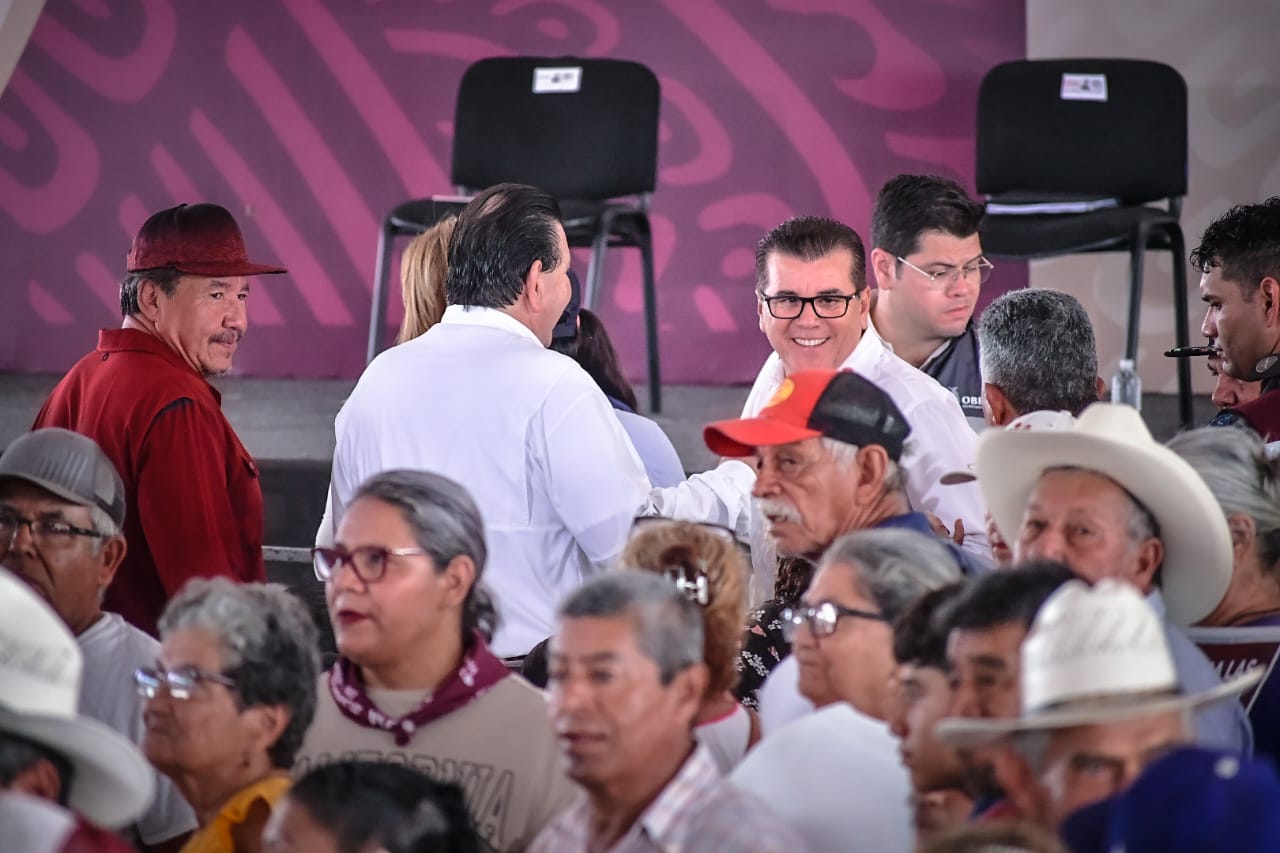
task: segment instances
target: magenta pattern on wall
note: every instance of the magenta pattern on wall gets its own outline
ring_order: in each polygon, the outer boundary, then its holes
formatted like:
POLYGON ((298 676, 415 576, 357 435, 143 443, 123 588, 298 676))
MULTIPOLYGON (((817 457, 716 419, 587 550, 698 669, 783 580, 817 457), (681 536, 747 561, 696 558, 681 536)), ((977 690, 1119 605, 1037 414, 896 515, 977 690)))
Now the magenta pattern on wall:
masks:
MULTIPOLYGON (((656 71, 663 89, 659 182, 653 205, 662 349, 667 381, 721 384, 751 380, 768 348, 757 329, 752 289, 754 244, 764 231, 794 213, 828 213, 866 233, 872 199, 880 183, 898 172, 939 172, 971 187, 976 86, 988 67, 1026 53, 1023 0, 291 0, 216 2, 166 0, 50 0, 0 102, 0 271, 8 297, 0 323, 0 370, 62 372, 93 344, 97 327, 118 325, 117 287, 131 236, 149 212, 181 202, 212 200, 232 208, 254 255, 288 266, 291 275, 258 280, 251 297, 250 330, 238 355, 237 373, 258 376, 355 377, 363 365, 378 223, 401 200, 448 191, 450 137, 455 88, 466 65, 482 57, 507 54, 607 56, 640 60, 656 71)), ((644 375, 639 260, 634 250, 611 251, 600 307, 634 378, 644 375)), ((1005 263, 989 294, 1025 284, 1025 268, 1005 263)))

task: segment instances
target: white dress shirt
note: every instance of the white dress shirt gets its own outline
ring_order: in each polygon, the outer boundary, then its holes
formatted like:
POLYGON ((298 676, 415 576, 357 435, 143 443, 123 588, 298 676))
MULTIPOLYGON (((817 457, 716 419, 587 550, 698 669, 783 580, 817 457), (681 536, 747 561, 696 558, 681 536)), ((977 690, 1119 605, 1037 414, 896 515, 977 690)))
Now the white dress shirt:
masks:
POLYGON ((419 337, 385 351, 369 365, 336 418, 336 443, 332 479, 333 511, 337 524, 360 483, 377 473, 400 468, 427 470, 447 476, 466 487, 478 505, 485 524, 488 558, 483 580, 495 599, 500 622, 491 647, 498 656, 520 656, 551 633, 554 611, 561 599, 594 571, 607 567, 621 552, 637 512, 644 506, 651 487, 641 462, 602 391, 574 360, 545 348, 529 328, 501 310, 450 305, 438 324, 419 337))
MULTIPOLYGON (((991 558, 985 525, 985 505, 977 483, 942 485, 939 480, 943 474, 969 468, 975 460, 976 437, 953 394, 933 379, 890 352, 870 322, 850 356, 840 365, 840 369, 850 369, 876 384, 894 401, 912 429, 900 462, 906 476, 906 494, 913 510, 934 514, 950 529, 957 518, 962 519, 965 532, 963 548, 989 563, 991 558)), ((781 358, 773 352, 762 366, 741 414, 744 418, 757 416, 781 384, 786 374, 781 358)), ((753 551, 757 537, 753 535, 753 551)))

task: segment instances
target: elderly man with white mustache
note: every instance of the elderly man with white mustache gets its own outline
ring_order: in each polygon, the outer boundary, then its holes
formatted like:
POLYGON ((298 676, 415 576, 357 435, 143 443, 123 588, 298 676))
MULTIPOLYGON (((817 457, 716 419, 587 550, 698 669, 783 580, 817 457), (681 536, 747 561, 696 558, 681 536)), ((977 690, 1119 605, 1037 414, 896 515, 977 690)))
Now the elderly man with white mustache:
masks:
MULTIPOLYGON (((900 528, 934 536, 928 517, 911 509, 900 464, 911 428, 899 408, 885 391, 861 375, 849 371, 807 370, 790 374, 756 417, 711 423, 703 434, 710 450, 726 457, 754 457, 757 477, 753 493, 779 556, 805 558, 815 563, 840 535, 867 528, 900 528)), ((789 650, 779 632, 771 632, 778 637, 770 654, 744 653, 741 666, 744 682, 757 684, 789 650)), ((768 602, 748 635, 767 633, 783 608, 791 602, 768 602)), ((948 542, 949 551, 964 574, 980 573, 985 568, 967 552, 948 542)), ((794 667, 785 661, 775 671, 775 681, 795 689, 794 667)))

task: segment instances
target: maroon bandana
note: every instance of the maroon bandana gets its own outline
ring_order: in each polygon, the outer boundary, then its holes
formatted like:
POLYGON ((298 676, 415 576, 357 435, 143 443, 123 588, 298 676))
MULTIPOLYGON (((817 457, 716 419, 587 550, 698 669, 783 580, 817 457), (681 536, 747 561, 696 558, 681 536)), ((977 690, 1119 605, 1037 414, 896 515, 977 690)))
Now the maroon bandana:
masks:
POLYGON ((476 633, 470 649, 466 651, 458 668, 452 673, 413 710, 398 719, 389 716, 376 707, 367 695, 358 666, 341 656, 329 672, 328 683, 331 695, 340 711, 348 718, 365 727, 382 729, 392 733, 397 746, 406 746, 417 730, 433 720, 446 715, 477 698, 511 672, 506 665, 489 651, 483 639, 476 633))

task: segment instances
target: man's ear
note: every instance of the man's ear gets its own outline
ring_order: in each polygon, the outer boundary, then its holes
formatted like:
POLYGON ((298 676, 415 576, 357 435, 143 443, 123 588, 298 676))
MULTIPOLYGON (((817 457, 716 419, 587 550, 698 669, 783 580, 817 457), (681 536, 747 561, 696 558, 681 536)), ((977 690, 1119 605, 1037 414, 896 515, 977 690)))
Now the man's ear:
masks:
POLYGON ((896 280, 895 274, 897 261, 895 256, 880 248, 873 248, 870 257, 870 266, 878 289, 891 291, 896 280))
POLYGON ((986 415, 988 425, 994 427, 1004 427, 1017 418, 1018 414, 1013 408, 1001 388, 990 383, 984 383, 983 393, 985 404, 984 411, 986 415))
POLYGON ((55 803, 62 801, 62 778, 54 764, 46 758, 39 758, 32 764, 18 773, 11 781, 7 789, 55 803))
POLYGON ((1155 536, 1150 536, 1138 546, 1138 552, 1135 556, 1136 565, 1133 580, 1136 587, 1145 595, 1151 591, 1154 585, 1156 573, 1162 564, 1164 555, 1164 548, 1162 540, 1155 536))
POLYGON ((127 552, 127 540, 121 535, 110 537, 103 542, 100 554, 101 563, 99 570, 99 589, 104 590, 108 588, 127 552))
POLYGON ((857 449, 856 457, 856 487, 855 498, 860 505, 865 505, 875 500, 883 491, 888 469, 891 461, 885 448, 881 445, 869 444, 857 449))
POLYGON ((1107 385, 1104 379, 1100 376, 1096 376, 1095 381, 1096 395, 1098 400, 1102 400, 1105 398, 1107 391, 1107 385))
POLYGON ((677 707, 688 710, 691 720, 695 719, 705 695, 709 679, 709 672, 705 663, 697 662, 674 676, 671 686, 677 707))
POLYGON ((1266 325, 1273 328, 1280 325, 1280 280, 1272 276, 1265 276, 1259 287, 1259 294, 1257 298, 1262 300, 1263 315, 1266 325))
POLYGON ((540 260, 535 260, 526 274, 524 282, 523 295, 528 301, 530 308, 536 311, 540 310, 546 298, 542 282, 543 267, 540 260))
POLYGON ((160 311, 160 300, 166 297, 161 287, 155 282, 148 278, 144 278, 138 283, 137 294, 137 299, 139 307, 139 312, 145 319, 154 324, 158 319, 160 311))

